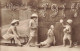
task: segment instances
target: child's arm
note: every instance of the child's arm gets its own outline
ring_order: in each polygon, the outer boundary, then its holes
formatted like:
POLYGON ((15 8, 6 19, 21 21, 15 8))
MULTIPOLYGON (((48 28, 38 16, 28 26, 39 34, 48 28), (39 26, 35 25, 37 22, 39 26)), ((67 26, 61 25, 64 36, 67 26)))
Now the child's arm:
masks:
POLYGON ((61 23, 63 27, 66 27, 66 25, 65 25, 62 23, 61 23))
POLYGON ((67 32, 70 33, 71 31, 71 27, 69 27, 67 32))
POLYGON ((15 27, 12 27, 12 31, 15 36, 19 37, 17 34, 16 30, 17 31, 16 29, 15 31, 15 27))
POLYGON ((33 21, 32 19, 29 23, 29 28, 34 29, 37 27, 33 26, 32 26, 34 22, 33 21))
POLYGON ((53 43, 55 46, 56 42, 55 35, 54 37, 53 41, 54 39, 53 43))
POLYGON ((60 23, 61 23, 64 28, 65 26, 63 23, 63 19, 60 19, 60 23))
POLYGON ((31 23, 32 25, 31 21, 32 23, 31 19, 29 23, 29 28, 31 28, 31 23))
POLYGON ((49 34, 50 30, 48 30, 47 34, 49 34))
POLYGON ((16 30, 15 31, 18 36, 20 36, 20 33, 18 32, 16 26, 15 28, 16 30))
POLYGON ((50 28, 47 33, 48 37, 50 33, 50 28))

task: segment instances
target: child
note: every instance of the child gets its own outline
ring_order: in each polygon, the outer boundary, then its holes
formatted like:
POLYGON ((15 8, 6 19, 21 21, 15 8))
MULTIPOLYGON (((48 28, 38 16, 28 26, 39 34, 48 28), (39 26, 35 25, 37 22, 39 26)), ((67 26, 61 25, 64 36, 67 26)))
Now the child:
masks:
POLYGON ((65 43, 66 39, 68 39, 70 43, 70 47, 72 47, 72 38, 71 37, 72 33, 72 29, 70 23, 71 25, 72 21, 73 20, 69 19, 68 18, 67 23, 66 25, 63 25, 63 21, 61 19, 60 22, 62 23, 63 27, 66 27, 63 29, 64 35, 63 40, 63 44, 65 47, 65 43))
POLYGON ((36 45, 40 47, 41 46, 46 47, 50 47, 52 43, 53 44, 55 45, 55 41, 56 43, 55 38, 53 30, 54 32, 54 26, 52 25, 51 24, 50 28, 47 33, 47 39, 45 41, 41 42, 39 42, 41 43, 36 45))
POLYGON ((11 23, 11 25, 7 31, 8 32, 4 35, 3 36, 4 39, 10 39, 14 38, 14 40, 19 44, 17 45, 22 46, 21 42, 19 40, 18 32, 17 31, 17 27, 15 27, 19 25, 19 20, 15 20, 15 18, 11 23))
POLYGON ((38 26, 37 21, 36 21, 38 16, 36 13, 32 14, 30 22, 29 22, 29 28, 30 28, 30 37, 29 37, 29 40, 27 44, 27 47, 29 44, 30 46, 35 46, 35 44, 37 44, 37 33, 36 32, 37 32, 37 26, 38 26), (33 40, 35 40, 33 41, 33 40), (32 44, 31 43, 32 43, 32 44), (31 45, 30 45, 31 44, 31 45))

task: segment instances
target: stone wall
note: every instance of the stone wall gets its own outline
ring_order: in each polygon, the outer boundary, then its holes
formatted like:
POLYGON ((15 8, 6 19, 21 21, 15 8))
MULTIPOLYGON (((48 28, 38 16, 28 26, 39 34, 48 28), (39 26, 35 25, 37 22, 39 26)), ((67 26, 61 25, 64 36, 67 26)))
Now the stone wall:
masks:
POLYGON ((18 11, 13 11, 9 9, 4 9, 6 8, 2 9, 1 10, 1 19, 2 25, 1 23, 2 27, 4 25, 10 24, 13 19, 19 19, 19 11, 17 10, 18 11))
MULTIPOLYGON (((52 23, 55 27, 55 33, 54 31, 56 38, 56 40, 58 45, 62 44, 63 33, 62 29, 63 31, 63 28, 61 24, 59 23, 58 23, 60 19, 63 19, 64 20, 64 24, 65 23, 67 19, 72 19, 73 20, 72 31, 73 32, 72 36, 73 42, 77 42, 76 41, 80 42, 79 38, 80 40, 79 36, 80 38, 80 25, 79 27, 80 23, 80 17, 79 19, 80 14, 80 10, 78 10, 78 16, 76 17, 72 16, 74 15, 74 12, 70 11, 71 2, 73 1, 69 2, 66 3, 65 14, 66 17, 63 17, 62 14, 61 16, 62 10, 59 8, 58 7, 59 11, 58 15, 54 17, 50 17, 50 14, 53 14, 50 12, 52 12, 50 8, 46 10, 46 15, 47 16, 43 17, 40 15, 39 14, 39 19, 38 23, 39 25, 39 29, 38 34, 39 32, 39 38, 40 42, 45 40, 47 36, 46 34, 51 24, 52 26, 52 23)), ((60 7, 61 4, 62 6, 62 2, 58 1, 60 2, 52 2, 55 3, 60 7)), ((39 11, 41 10, 43 9, 39 9, 39 11)), ((74 1, 75 1, 76 0, 74 0, 74 1)))

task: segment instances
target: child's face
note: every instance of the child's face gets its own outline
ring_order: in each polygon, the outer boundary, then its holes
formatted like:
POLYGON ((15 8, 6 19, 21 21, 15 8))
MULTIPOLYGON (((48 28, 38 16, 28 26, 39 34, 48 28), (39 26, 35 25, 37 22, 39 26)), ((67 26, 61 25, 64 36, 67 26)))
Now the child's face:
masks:
POLYGON ((54 26, 52 24, 50 28, 53 29, 54 29, 54 26))
POLYGON ((18 26, 20 24, 17 22, 16 21, 15 26, 18 26))
POLYGON ((35 20, 38 18, 33 18, 35 20))

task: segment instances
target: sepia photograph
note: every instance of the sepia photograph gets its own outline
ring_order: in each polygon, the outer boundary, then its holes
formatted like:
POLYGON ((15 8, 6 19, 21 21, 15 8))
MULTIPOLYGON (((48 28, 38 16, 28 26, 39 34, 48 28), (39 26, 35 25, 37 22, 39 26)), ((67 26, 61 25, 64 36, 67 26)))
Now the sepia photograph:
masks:
POLYGON ((0 0, 0 51, 80 51, 80 0, 0 0))

